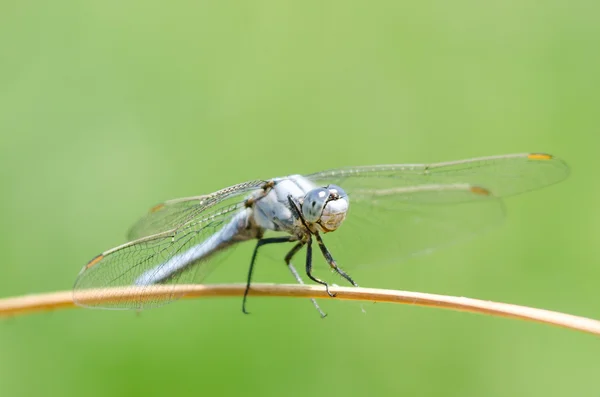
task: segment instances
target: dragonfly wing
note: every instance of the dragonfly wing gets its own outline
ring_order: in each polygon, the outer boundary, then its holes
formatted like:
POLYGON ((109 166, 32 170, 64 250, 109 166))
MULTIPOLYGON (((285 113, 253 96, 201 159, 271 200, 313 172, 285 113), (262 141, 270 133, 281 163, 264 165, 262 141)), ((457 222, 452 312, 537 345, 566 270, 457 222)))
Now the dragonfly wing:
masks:
POLYGON ((247 221, 250 211, 238 197, 223 197, 204 206, 202 210, 184 224, 176 228, 135 240, 105 252, 92 260, 81 270, 74 287, 74 301, 81 306, 121 309, 139 309, 159 306, 179 298, 169 286, 199 282, 212 270, 222 254, 233 243, 254 237, 247 228, 247 221))
POLYGON ((266 181, 259 180, 255 180, 232 186, 207 195, 183 198, 170 200, 152 207, 145 217, 141 218, 130 230, 127 237, 130 241, 179 227, 199 215, 204 209, 225 198, 237 196, 241 194, 245 194, 262 187, 266 181))
POLYGON ((350 267, 356 264, 389 262, 432 251, 472 237, 499 224, 504 217, 505 211, 501 198, 543 187, 560 181, 568 175, 568 167, 563 161, 549 155, 535 154, 517 154, 431 164, 366 166, 326 171, 306 176, 318 185, 337 184, 347 192, 350 203, 347 217, 341 228, 323 238, 341 267, 350 267), (362 249, 348 249, 348 247, 365 247, 362 249))
POLYGON ((458 184, 462 183, 483 187, 497 197, 506 197, 536 189, 556 183, 566 178, 569 173, 569 168, 564 161, 551 155, 543 154, 524 153, 516 154, 484 157, 464 160, 427 164, 401 164, 351 167, 325 171, 305 176, 319 184, 333 183, 342 187, 346 192, 354 194, 385 189, 423 185, 446 184, 458 184))
POLYGON ((500 224, 505 219, 505 211, 502 199, 489 194, 485 189, 466 185, 422 185, 423 190, 416 189, 404 190, 391 195, 380 196, 375 199, 366 196, 350 197, 350 206, 344 224, 334 233, 328 233, 324 238, 326 243, 341 266, 349 268, 366 264, 391 264, 410 257, 430 253, 434 251, 469 239, 500 224), (364 247, 361 249, 348 251, 348 247, 364 247))
POLYGON ((392 193, 370 197, 364 194, 356 196, 349 195, 350 203, 348 214, 342 226, 333 233, 328 233, 324 238, 327 245, 338 262, 344 269, 366 264, 390 264, 413 256, 430 253, 436 250, 471 238, 498 225, 505 218, 505 211, 502 199, 494 196, 485 189, 465 184, 455 185, 428 185, 396 190, 392 193))

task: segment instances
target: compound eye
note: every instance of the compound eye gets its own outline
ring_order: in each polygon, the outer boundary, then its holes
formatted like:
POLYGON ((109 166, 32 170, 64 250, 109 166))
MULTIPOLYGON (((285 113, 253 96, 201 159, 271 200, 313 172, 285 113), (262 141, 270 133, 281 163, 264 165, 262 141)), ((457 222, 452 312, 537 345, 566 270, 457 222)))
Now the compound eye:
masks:
POLYGON ((308 192, 305 196, 302 205, 302 214, 305 220, 312 223, 318 221, 326 204, 329 197, 329 193, 328 189, 322 188, 317 188, 308 192))

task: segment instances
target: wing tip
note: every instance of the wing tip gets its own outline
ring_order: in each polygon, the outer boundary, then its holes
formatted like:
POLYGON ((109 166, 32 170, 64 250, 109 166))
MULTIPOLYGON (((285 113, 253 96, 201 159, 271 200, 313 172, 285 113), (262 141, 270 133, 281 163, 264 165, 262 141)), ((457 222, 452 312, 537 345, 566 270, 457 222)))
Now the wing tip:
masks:
POLYGON ((545 153, 531 153, 527 155, 527 159, 532 160, 551 160, 556 158, 553 155, 545 153))
POLYGON ((556 169, 561 171, 556 180, 550 184, 558 182, 566 178, 570 173, 570 168, 567 162, 560 158, 550 154, 544 153, 531 153, 527 155, 527 159, 536 162, 542 162, 547 161, 556 169))

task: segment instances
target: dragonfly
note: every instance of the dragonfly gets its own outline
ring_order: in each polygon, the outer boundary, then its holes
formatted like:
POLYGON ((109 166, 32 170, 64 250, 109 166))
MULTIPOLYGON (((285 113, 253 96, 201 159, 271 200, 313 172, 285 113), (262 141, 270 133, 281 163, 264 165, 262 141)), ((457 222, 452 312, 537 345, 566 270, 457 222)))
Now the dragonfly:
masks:
MULTIPOLYGON (((290 248, 283 260, 298 283, 305 283, 291 261, 300 250, 306 249, 305 272, 309 280, 321 285, 331 297, 330 284, 313 274, 313 243, 317 246, 332 272, 354 286, 359 286, 345 269, 358 260, 361 252, 370 264, 377 256, 394 260, 424 253, 477 234, 504 218, 503 198, 551 185, 565 179, 570 170, 562 159, 543 153, 519 153, 426 164, 397 164, 347 167, 308 174, 249 181, 228 187, 209 194, 166 201, 155 206, 129 230, 127 243, 108 250, 95 257, 84 266, 77 277, 73 291, 74 303, 85 307, 138 310, 160 306, 180 298, 176 285, 201 283, 227 251, 239 243, 252 240, 256 241, 247 276, 242 311, 247 314, 246 305, 258 252, 264 245, 289 244, 290 248), (329 249, 339 243, 337 250, 329 249)), ((321 315, 326 316, 313 298, 313 303, 321 315)))

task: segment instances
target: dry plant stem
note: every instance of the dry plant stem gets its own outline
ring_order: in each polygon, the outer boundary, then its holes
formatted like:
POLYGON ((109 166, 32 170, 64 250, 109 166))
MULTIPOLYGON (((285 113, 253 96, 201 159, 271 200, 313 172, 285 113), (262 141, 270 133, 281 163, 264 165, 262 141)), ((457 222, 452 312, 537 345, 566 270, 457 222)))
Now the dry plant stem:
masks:
MULTIPOLYGON (((534 321, 585 332, 600 336, 600 321, 551 311, 503 303, 458 297, 412 292, 379 289, 344 287, 331 287, 331 291, 337 294, 334 299, 343 300, 354 300, 406 304, 440 308, 534 321)), ((76 307, 72 299, 72 291, 63 291, 52 293, 0 299, 0 317, 65 308, 76 307)), ((330 299, 322 287, 307 285, 253 284, 249 296, 315 298, 330 299)), ((185 298, 243 296, 245 284, 222 284, 220 285, 183 285, 175 286, 178 294, 185 295, 185 298)), ((114 289, 115 294, 122 299, 127 294, 139 296, 145 292, 130 287, 126 289, 114 289)), ((145 294, 149 297, 164 294, 160 285, 145 294)), ((111 299, 104 289, 103 296, 98 301, 111 299)), ((173 286, 164 286, 165 290, 173 288, 173 286)), ((90 290, 90 296, 95 296, 94 291, 90 290)))

